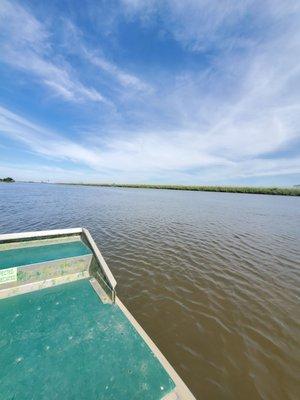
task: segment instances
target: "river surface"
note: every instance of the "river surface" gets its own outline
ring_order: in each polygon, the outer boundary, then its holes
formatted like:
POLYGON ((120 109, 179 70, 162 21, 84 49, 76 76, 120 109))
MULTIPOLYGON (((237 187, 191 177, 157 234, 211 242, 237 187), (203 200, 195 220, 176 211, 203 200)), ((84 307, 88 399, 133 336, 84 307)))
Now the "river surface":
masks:
POLYGON ((300 331, 299 289, 300 285, 300 198, 258 195, 138 189, 83 187, 43 184, 0 184, 0 233, 84 226, 90 230, 118 281, 117 292, 128 308, 156 343, 198 399, 241 399, 245 400, 268 399, 299 399, 300 353, 299 339, 300 331))

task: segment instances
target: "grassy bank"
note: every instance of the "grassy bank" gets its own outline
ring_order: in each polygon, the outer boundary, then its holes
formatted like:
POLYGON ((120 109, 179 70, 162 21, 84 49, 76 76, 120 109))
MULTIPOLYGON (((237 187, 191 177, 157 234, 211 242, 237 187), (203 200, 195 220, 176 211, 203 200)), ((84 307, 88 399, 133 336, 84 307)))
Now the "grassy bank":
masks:
POLYGON ((289 188, 267 187, 257 187, 217 186, 194 186, 176 185, 134 184, 97 184, 80 183, 76 184, 68 184, 70 185, 93 186, 106 187, 129 188, 157 189, 180 190, 196 191, 217 192, 241 193, 256 194, 275 195, 296 196, 300 196, 300 188, 289 188))

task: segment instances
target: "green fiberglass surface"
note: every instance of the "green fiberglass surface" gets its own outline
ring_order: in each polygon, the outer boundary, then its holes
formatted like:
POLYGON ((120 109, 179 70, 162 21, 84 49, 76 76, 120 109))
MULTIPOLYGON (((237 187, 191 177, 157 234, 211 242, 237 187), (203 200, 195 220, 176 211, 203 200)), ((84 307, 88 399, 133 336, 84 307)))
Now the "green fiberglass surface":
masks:
POLYGON ((51 261, 59 259, 67 258, 92 254, 90 249, 82 242, 78 240, 78 241, 63 243, 20 248, 0 251, 0 270, 13 267, 17 267, 27 265, 51 261))
POLYGON ((155 356, 116 304, 103 304, 88 280, 82 280, 26 294, 0 300, 0 388, 1 400, 41 400, 45 399, 84 400, 141 400, 160 399, 174 388, 174 384, 155 356))

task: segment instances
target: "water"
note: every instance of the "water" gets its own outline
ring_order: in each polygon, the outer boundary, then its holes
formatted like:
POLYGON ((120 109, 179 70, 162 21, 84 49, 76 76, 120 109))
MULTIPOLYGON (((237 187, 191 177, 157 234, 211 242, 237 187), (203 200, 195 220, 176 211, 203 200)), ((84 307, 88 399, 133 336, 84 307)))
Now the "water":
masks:
POLYGON ((0 233, 84 226, 90 230, 118 281, 118 294, 199 399, 281 399, 299 399, 300 352, 299 348, 300 326, 299 300, 300 296, 300 199, 291 197, 158 190, 80 187, 40 184, 0 184, 0 233))

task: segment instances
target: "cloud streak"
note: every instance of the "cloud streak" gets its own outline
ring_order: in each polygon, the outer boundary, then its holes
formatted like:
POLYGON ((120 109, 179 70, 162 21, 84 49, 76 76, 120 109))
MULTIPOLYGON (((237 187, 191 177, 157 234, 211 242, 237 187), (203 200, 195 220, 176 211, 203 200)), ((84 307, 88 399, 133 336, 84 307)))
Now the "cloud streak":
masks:
MULTIPOLYGON (((68 161, 72 166, 83 167, 89 170, 85 180, 106 181, 189 183, 219 183, 254 177, 300 174, 300 29, 297 20, 300 16, 300 7, 292 1, 259 2, 247 0, 238 3, 201 0, 175 1, 157 1, 121 0, 121 10, 115 13, 114 30, 120 24, 135 24, 138 33, 155 32, 158 43, 171 40, 189 60, 193 59, 192 68, 188 62, 181 67, 163 66, 158 58, 151 74, 137 75, 113 61, 114 57, 104 57, 100 38, 95 46, 71 20, 62 19, 65 40, 60 36, 57 43, 53 39, 53 26, 42 24, 27 10, 16 3, 3 1, 0 6, 0 17, 7 22, 0 38, 0 48, 5 62, 14 68, 25 71, 50 90, 68 102, 82 102, 114 106, 114 112, 107 111, 100 119, 98 109, 90 111, 88 117, 74 135, 63 130, 58 133, 44 124, 37 124, 4 106, 0 108, 0 135, 18 142, 35 154, 57 163, 68 161), (84 75, 88 75, 90 85, 85 84, 84 75), (288 157, 290 149, 298 150, 288 157)), ((80 173, 76 179, 81 180, 80 173)))
POLYGON ((24 8, 18 4, 11 1, 2 0, 0 6, 0 22, 1 26, 0 45, 1 59, 15 68, 28 72, 35 77, 38 83, 45 85, 58 95, 67 101, 78 102, 84 101, 101 102, 107 103, 107 101, 98 90, 83 85, 76 77, 70 66, 65 62, 58 64, 51 61, 52 56, 51 36, 40 22, 30 13, 24 8))
POLYGON ((292 0, 283 1, 279 0, 266 0, 262 2, 258 0, 242 0, 237 2, 229 0, 184 0, 121 0, 125 11, 130 19, 139 18, 144 26, 152 25, 156 18, 162 26, 160 28, 171 34, 181 45, 191 51, 201 52, 211 47, 215 47, 222 50, 234 47, 247 47, 253 45, 256 41, 255 35, 248 28, 247 23, 251 23, 252 29, 257 29, 262 39, 262 30, 266 30, 266 22, 268 23, 267 30, 273 29, 276 33, 276 24, 283 22, 287 19, 293 18, 295 23, 300 9, 300 4, 292 0), (240 29, 237 36, 237 26, 240 29))
MULTIPOLYGON (((213 148, 211 142, 203 146, 203 142, 199 143, 197 133, 174 133, 171 137, 162 139, 161 135, 150 134, 144 135, 135 135, 128 139, 109 138, 106 142, 96 143, 89 142, 84 145, 64 138, 55 132, 50 131, 0 106, 0 133, 23 144, 32 151, 51 160, 68 160, 75 165, 79 163, 90 168, 89 178, 95 181, 115 181, 119 182, 123 179, 130 181, 149 179, 156 180, 155 176, 159 176, 166 181, 171 182, 178 179, 186 183, 190 182, 194 174, 188 170, 195 168, 202 168, 202 182, 217 181, 231 178, 296 173, 300 173, 300 157, 290 159, 282 158, 275 161, 262 158, 247 160, 233 161, 227 158, 210 154, 209 148, 213 148)), ((77 172, 72 180, 80 181, 85 177, 77 172)))

